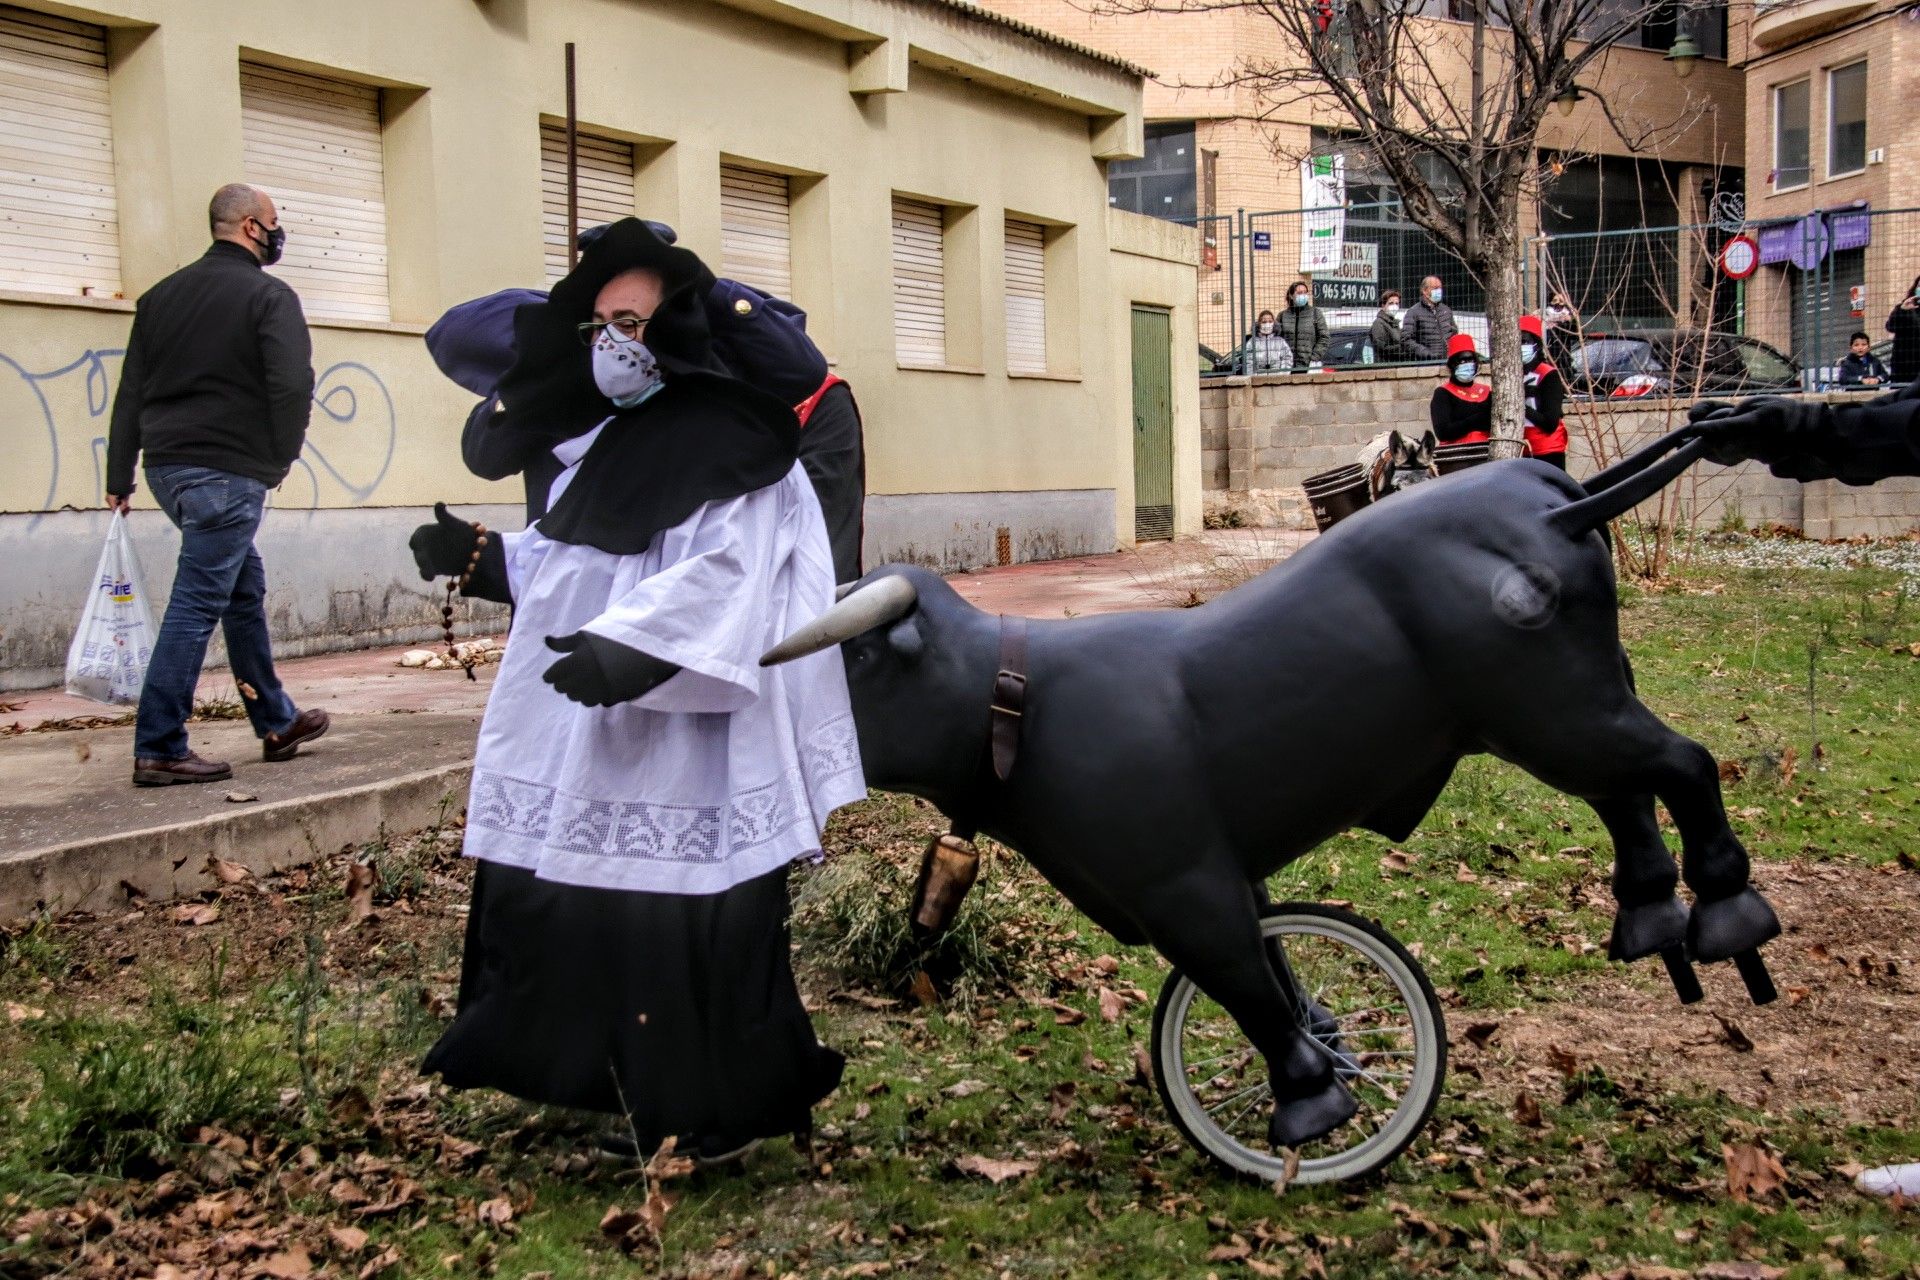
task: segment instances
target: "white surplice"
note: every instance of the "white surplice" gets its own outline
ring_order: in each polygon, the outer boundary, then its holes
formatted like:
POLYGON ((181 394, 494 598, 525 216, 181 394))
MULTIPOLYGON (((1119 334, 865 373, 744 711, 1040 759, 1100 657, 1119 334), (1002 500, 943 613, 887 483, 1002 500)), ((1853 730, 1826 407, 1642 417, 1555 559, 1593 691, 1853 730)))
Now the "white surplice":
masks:
MULTIPOLYGON (((820 851, 820 832, 833 809, 866 797, 841 653, 835 648, 778 667, 758 668, 758 655, 833 605, 835 586, 828 538, 817 497, 798 463, 782 481, 737 498, 709 502, 633 556, 548 539, 535 527, 503 538, 514 609, 511 637, 480 727, 464 853, 573 885, 676 894, 713 894, 820 851), (585 707, 561 696, 541 676, 559 657, 543 640, 585 629, 683 668, 639 699, 609 708, 585 707)), ((570 467, 554 485, 554 498, 565 489, 591 436, 555 450, 570 467)))

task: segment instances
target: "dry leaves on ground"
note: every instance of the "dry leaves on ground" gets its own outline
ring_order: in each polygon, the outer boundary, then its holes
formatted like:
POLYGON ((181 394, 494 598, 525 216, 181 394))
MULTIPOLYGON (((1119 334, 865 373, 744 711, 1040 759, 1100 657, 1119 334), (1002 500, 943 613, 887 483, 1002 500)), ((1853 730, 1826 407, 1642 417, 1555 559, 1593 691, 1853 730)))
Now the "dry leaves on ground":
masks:
POLYGON ((960 1172, 983 1177, 995 1185, 1027 1176, 1039 1168, 1036 1161, 1004 1160, 970 1154, 956 1158, 953 1162, 953 1167, 960 1172))
POLYGON ((1766 1200, 1785 1188, 1789 1178, 1777 1157, 1756 1144, 1722 1144, 1722 1152, 1727 1168, 1729 1193, 1737 1203, 1750 1203, 1766 1200))

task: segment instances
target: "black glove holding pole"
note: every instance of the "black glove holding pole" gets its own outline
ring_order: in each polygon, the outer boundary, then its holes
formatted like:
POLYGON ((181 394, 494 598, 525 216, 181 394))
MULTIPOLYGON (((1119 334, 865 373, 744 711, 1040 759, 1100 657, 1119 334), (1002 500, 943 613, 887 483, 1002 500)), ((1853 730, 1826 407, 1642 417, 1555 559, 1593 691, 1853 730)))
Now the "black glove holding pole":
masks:
MULTIPOLYGON (((435 523, 419 525, 409 539, 409 545, 422 579, 430 581, 438 577, 457 578, 466 572, 479 536, 472 524, 451 515, 444 503, 435 503, 435 523)), ((465 596, 511 604, 511 596, 506 573, 502 540, 495 534, 490 536, 461 593, 465 596)))
POLYGON ((547 647, 565 655, 546 670, 542 678, 564 696, 583 705, 598 707, 611 706, 635 700, 680 671, 681 667, 596 634, 582 631, 564 637, 546 637, 547 647))

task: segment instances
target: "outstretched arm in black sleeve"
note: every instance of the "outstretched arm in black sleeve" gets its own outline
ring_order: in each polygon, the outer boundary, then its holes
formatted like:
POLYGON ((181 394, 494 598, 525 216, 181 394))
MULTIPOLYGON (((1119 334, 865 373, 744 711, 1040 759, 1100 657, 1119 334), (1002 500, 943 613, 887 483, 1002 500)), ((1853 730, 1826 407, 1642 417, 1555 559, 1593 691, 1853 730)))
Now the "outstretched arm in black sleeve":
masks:
POLYGON ((1689 420, 1704 429, 1710 443, 1707 457, 1726 466, 1751 459, 1765 464, 1778 477, 1800 480, 1836 479, 1850 485, 1868 485, 1885 478, 1920 475, 1920 383, 1865 403, 1828 404, 1778 396, 1757 397, 1736 403, 1704 401, 1692 406, 1689 420))
POLYGON ((408 542, 422 580, 467 575, 463 596, 510 604, 512 600, 501 538, 497 533, 480 534, 471 523, 453 516, 443 502, 435 505, 435 522, 417 527, 408 542))

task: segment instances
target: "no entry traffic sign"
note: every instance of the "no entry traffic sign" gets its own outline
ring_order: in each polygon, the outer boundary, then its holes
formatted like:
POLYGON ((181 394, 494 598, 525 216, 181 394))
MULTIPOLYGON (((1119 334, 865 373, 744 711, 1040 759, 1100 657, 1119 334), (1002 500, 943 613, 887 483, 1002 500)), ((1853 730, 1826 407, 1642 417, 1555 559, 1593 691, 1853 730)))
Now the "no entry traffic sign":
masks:
POLYGON ((1734 280, 1743 280, 1753 275, 1759 265, 1760 255, 1759 245, 1752 237, 1742 234, 1733 237, 1726 242, 1720 253, 1720 267, 1727 277, 1734 280))

